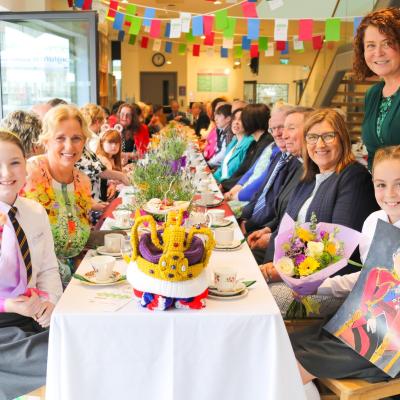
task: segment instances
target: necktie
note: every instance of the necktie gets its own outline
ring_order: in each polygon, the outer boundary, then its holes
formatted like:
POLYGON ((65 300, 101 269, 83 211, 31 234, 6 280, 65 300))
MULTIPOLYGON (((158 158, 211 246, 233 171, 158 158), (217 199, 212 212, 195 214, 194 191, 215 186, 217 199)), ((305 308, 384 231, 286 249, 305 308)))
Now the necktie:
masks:
POLYGON ((30 252, 26 236, 22 228, 16 218, 17 208, 15 207, 11 207, 8 213, 12 224, 14 228, 23 259, 26 268, 27 274, 27 283, 30 279, 32 274, 32 266, 30 252))
POLYGON ((260 216, 264 211, 266 203, 266 195, 269 190, 273 184, 279 172, 285 164, 289 159, 290 155, 286 153, 282 153, 282 154, 270 176, 261 194, 258 199, 254 208, 253 213, 251 218, 255 217, 256 218, 260 216))

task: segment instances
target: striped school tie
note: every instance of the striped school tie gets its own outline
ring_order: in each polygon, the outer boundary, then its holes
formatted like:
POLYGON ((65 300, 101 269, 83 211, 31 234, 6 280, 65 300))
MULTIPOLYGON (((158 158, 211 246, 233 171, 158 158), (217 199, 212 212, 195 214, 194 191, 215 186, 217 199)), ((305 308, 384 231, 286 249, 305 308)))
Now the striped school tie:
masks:
POLYGON ((291 155, 287 153, 282 153, 282 154, 268 180, 262 192, 257 201, 252 214, 252 218, 256 218, 260 217, 260 215, 264 213, 264 211, 266 204, 266 195, 269 190, 272 186, 278 174, 283 167, 286 163, 291 157, 291 155))
POLYGON ((27 275, 27 282, 29 283, 32 273, 32 268, 31 257, 29 248, 26 236, 22 228, 16 218, 17 208, 15 207, 11 207, 8 213, 10 219, 15 231, 19 246, 21 251, 22 257, 26 267, 27 275))

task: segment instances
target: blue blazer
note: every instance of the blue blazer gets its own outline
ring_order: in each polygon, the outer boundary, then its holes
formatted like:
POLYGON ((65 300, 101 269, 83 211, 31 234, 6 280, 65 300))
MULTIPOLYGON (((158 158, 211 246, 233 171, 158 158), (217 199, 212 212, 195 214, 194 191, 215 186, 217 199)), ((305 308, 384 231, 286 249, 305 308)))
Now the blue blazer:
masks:
MULTIPOLYGON (((340 224, 351 228, 360 231, 365 220, 371 213, 379 209, 375 199, 372 178, 370 174, 366 168, 357 162, 349 165, 342 171, 338 174, 334 173, 320 185, 308 209, 305 220, 309 223, 312 212, 314 212, 319 222, 323 222, 340 224)), ((296 221, 298 213, 305 201, 310 197, 315 185, 315 180, 308 182, 303 181, 298 184, 294 191, 285 211, 296 221)), ((272 261, 274 252, 274 242, 278 229, 276 229, 273 233, 266 251, 264 262, 268 262, 272 261)), ((341 274, 352 272, 358 269, 349 266, 338 272, 341 274)))
MULTIPOLYGON (((239 168, 243 161, 246 155, 248 149, 250 145, 254 140, 252 135, 247 136, 247 135, 242 138, 242 140, 237 146, 228 162, 228 175, 226 179, 229 179, 233 174, 239 168)), ((214 174, 214 178, 219 182, 221 180, 222 172, 222 166, 220 166, 214 174)), ((235 137, 229 144, 226 150, 227 155, 233 147, 237 144, 237 138, 235 137)))

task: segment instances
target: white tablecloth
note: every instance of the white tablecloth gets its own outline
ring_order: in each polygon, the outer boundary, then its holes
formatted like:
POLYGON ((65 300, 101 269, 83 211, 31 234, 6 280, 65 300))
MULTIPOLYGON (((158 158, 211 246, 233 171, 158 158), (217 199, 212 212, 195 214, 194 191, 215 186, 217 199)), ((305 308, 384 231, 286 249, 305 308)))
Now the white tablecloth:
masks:
MULTIPOLYGON (((207 308, 200 310, 171 310, 160 312, 144 309, 134 300, 115 312, 106 312, 90 300, 99 287, 88 286, 75 280, 71 282, 54 310, 50 332, 46 392, 47 400, 99 400, 124 399, 147 400, 237 400, 304 400, 305 396, 293 351, 281 316, 273 298, 246 243, 239 250, 230 252, 213 252, 208 268, 210 276, 214 267, 226 265, 237 269, 239 278, 258 281, 244 298, 232 300, 219 300, 207 299, 207 308)), ((85 258, 77 272, 83 273, 91 268, 85 258)), ((123 273, 126 267, 123 261, 118 261, 118 269, 123 273)), ((243 238, 235 221, 237 239, 243 238)))
MULTIPOLYGON (((47 380, 47 400, 101 400, 120 399, 195 400, 246 399, 257 400, 304 399, 302 384, 297 369, 294 355, 280 313, 256 264, 248 247, 245 243, 238 252, 213 252, 209 266, 210 273, 215 265, 228 265, 237 268, 239 276, 248 280, 254 279, 258 282, 251 288, 247 296, 241 299, 227 301, 207 299, 207 307, 202 310, 171 310, 164 312, 154 312, 141 308, 134 300, 116 312, 98 311, 98 305, 88 300, 99 287, 87 286, 75 280, 69 285, 54 311, 50 333, 47 380)), ((81 273, 90 269, 85 259, 79 269, 81 273)), ((117 268, 123 273, 124 263, 120 260, 117 268)))

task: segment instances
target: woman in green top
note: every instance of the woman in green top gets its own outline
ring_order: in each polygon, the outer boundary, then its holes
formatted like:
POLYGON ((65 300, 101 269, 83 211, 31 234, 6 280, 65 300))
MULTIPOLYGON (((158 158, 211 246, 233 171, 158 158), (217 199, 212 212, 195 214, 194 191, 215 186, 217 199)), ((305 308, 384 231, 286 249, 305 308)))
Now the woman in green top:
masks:
POLYGON ((368 165, 370 169, 376 150, 381 147, 400 144, 400 95, 399 91, 400 83, 400 8, 388 8, 372 12, 364 17, 358 28, 354 44, 355 54, 353 67, 358 77, 362 79, 376 75, 383 80, 372 87, 368 90, 365 99, 365 115, 362 127, 362 138, 368 152, 368 165))

